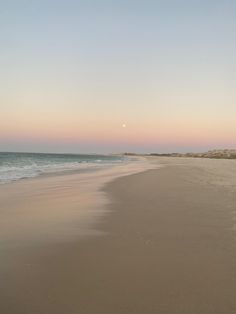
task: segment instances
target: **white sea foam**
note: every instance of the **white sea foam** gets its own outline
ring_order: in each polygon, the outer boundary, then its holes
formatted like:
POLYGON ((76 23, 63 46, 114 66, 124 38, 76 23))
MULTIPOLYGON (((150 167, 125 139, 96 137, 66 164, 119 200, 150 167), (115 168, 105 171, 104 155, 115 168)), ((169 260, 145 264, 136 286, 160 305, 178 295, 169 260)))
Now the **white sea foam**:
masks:
POLYGON ((71 170, 76 170, 91 169, 109 166, 110 165, 123 162, 124 158, 120 156, 92 155, 47 154, 40 154, 18 153, 0 153, 0 184, 7 183, 25 178, 30 178, 38 176, 44 173, 48 173, 71 170))

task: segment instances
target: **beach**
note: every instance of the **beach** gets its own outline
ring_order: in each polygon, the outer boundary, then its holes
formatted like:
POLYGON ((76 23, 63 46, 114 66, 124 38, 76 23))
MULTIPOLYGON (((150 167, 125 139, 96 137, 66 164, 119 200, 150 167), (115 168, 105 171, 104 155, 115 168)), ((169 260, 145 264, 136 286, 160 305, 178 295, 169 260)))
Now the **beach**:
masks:
POLYGON ((0 313, 7 314, 131 314, 236 314, 236 308, 236 207, 236 160, 217 160, 197 158, 179 158, 151 157, 143 161, 141 166, 135 166, 135 162, 102 176, 100 172, 89 180, 89 174, 67 174, 28 179, 1 186, 0 193, 1 236, 0 297, 0 313))

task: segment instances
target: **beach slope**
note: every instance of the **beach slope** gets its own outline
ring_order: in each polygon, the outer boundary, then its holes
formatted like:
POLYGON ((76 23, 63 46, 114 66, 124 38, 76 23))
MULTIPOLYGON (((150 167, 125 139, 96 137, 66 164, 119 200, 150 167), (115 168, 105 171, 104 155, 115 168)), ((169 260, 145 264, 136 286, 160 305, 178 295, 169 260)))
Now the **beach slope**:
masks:
POLYGON ((178 314, 236 314, 236 233, 234 229, 235 219, 235 186, 234 177, 235 165, 234 161, 177 159, 160 158, 163 168, 150 170, 116 179, 105 187, 105 192, 110 201, 108 207, 109 211, 96 227, 102 231, 102 235, 87 238, 69 243, 48 245, 23 249, 9 265, 12 275, 5 275, 5 281, 2 281, 0 309, 0 313, 35 314, 51 313, 110 314, 178 314))

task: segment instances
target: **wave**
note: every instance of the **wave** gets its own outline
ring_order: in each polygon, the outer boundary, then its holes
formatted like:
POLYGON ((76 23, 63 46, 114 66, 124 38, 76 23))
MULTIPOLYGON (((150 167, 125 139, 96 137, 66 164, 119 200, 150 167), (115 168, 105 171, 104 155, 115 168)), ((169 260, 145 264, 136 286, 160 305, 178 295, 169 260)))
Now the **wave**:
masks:
POLYGON ((25 178, 29 178, 36 177, 44 173, 51 173, 70 170, 79 170, 96 168, 105 167, 119 163, 123 162, 124 158, 121 156, 99 155, 84 155, 50 154, 42 154, 20 153, 0 153, 0 184, 3 184, 19 180, 25 178))

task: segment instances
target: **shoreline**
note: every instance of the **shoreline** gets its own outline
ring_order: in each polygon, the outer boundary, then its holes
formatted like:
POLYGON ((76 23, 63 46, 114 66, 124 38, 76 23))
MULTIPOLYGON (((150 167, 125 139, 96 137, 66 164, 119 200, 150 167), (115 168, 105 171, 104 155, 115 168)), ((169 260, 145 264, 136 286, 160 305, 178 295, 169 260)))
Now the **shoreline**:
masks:
POLYGON ((49 242, 73 241, 80 237, 98 235, 102 232, 96 230, 95 224, 106 214, 109 201, 103 190, 104 185, 113 180, 119 177, 157 167, 158 165, 154 165, 141 158, 136 158, 136 160, 108 167, 83 171, 75 171, 57 172, 20 180, 1 185, 0 194, 0 221, 2 221, 0 235, 0 248, 30 245, 31 246, 49 242))
POLYGON ((103 231, 103 236, 85 237, 82 240, 43 244, 37 247, 23 247, 12 251, 9 256, 3 256, 0 272, 2 280, 0 287, 1 291, 0 309, 1 313, 16 314, 43 314, 47 313, 86 314, 102 314, 106 313, 121 314, 151 314, 155 313, 168 314, 223 314, 234 314, 236 310, 236 268, 236 236, 234 228, 235 206, 236 199, 235 192, 234 164, 224 162, 171 160, 167 158, 160 162, 163 167, 120 177, 111 181, 102 188, 109 200, 107 207, 109 214, 104 216, 94 228, 103 231))

